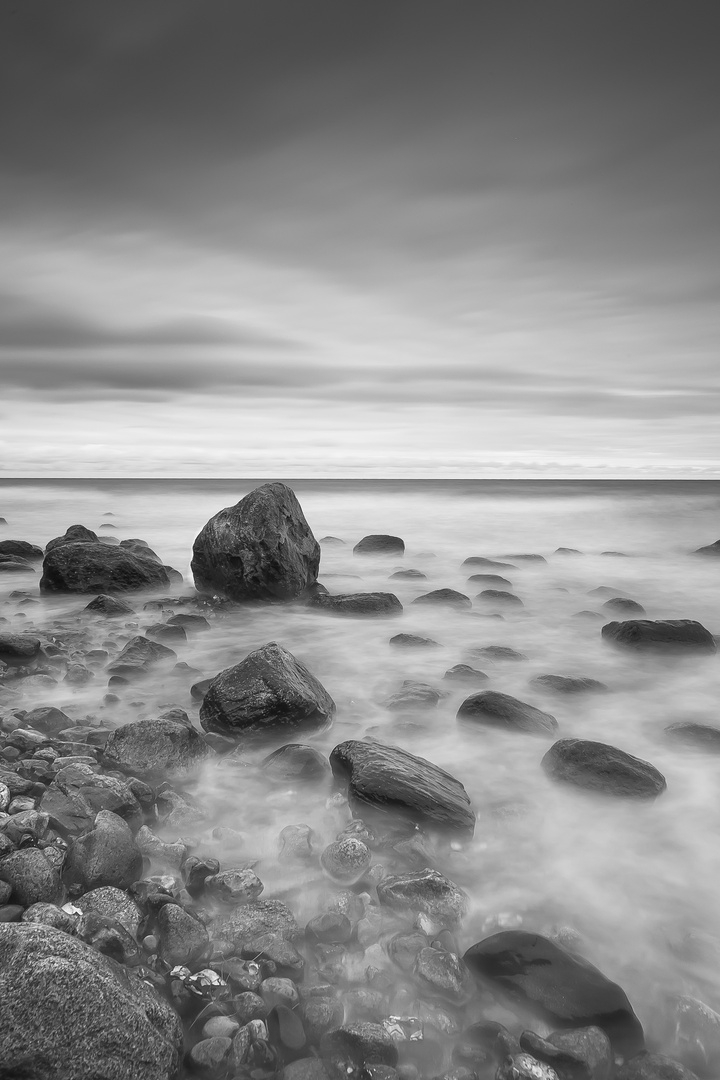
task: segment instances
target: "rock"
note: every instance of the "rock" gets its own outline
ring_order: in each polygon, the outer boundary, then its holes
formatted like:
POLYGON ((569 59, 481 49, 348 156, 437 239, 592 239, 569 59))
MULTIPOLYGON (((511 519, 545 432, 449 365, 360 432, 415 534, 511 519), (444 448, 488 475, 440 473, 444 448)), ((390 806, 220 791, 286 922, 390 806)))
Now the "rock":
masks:
POLYGON ((204 616, 198 614, 188 613, 179 613, 169 617, 166 625, 171 627, 176 626, 182 627, 186 632, 202 632, 210 629, 210 624, 204 616))
POLYGON ((398 598, 393 593, 374 592, 370 593, 330 594, 317 592, 312 595, 308 602, 308 607, 335 615, 354 617, 369 617, 392 616, 402 613, 403 608, 398 598))
POLYGON ((716 557, 720 556, 720 539, 718 541, 695 550, 693 554, 712 557, 716 557))
POLYGON ((124 890, 142 875, 142 855, 134 841, 129 827, 120 817, 109 811, 100 811, 96 817, 93 829, 75 840, 69 848, 64 869, 64 879, 70 885, 79 885, 84 892, 104 886, 113 886, 124 890))
POLYGON ((340 538, 330 535, 324 537, 320 538, 319 543, 321 544, 334 545, 338 545, 345 546, 345 541, 340 538))
POLYGON ((673 1052, 688 1068, 703 1078, 716 1076, 720 1062, 720 1015, 699 999, 689 996, 684 996, 677 999, 676 1007, 673 1052))
POLYGON ((280 1080, 331 1080, 326 1068, 322 1061, 317 1058, 311 1057, 296 1060, 285 1065, 280 1075, 280 1080))
POLYGON ((606 692, 609 688, 603 683, 591 678, 568 677, 550 674, 544 674, 531 679, 531 685, 550 691, 565 694, 592 692, 606 692))
POLYGON ((0 573, 35 573, 34 567, 29 561, 18 556, 14 556, 0 555, 0 573))
POLYGON ((398 1052, 396 1047, 382 1025, 367 1022, 345 1025, 325 1033, 320 1040, 320 1055, 331 1075, 339 1080, 347 1080, 347 1076, 358 1076, 364 1068, 374 1065, 386 1065, 394 1068, 398 1060, 398 1052))
POLYGON ((602 607, 613 613, 620 615, 645 615, 647 611, 638 603, 628 598, 616 596, 603 603, 602 607))
POLYGON ((566 547, 560 547, 554 550, 554 554, 563 555, 581 555, 582 553, 580 550, 572 548, 566 547))
MULTIPOLYGON (((143 821, 143 810, 128 784, 117 778, 96 773, 91 766, 84 764, 67 765, 56 773, 53 786, 72 799, 75 799, 77 808, 82 810, 92 823, 97 813, 102 810, 109 811, 123 819, 133 829, 137 829, 143 821)), ((48 799, 48 808, 45 812, 49 814, 53 808, 48 799)))
POLYGON ((200 733, 192 727, 163 718, 136 721, 123 725, 112 732, 105 745, 102 759, 105 767, 132 774, 143 779, 161 778, 186 775, 212 756, 212 752, 200 733))
POLYGON ((55 904, 43 903, 36 903, 27 908, 22 915, 21 922, 35 923, 49 926, 68 934, 75 934, 78 923, 78 916, 74 914, 69 914, 55 904))
POLYGON ((240 1026, 237 1020, 229 1016, 219 1015, 210 1018, 203 1026, 202 1033, 205 1038, 222 1037, 232 1038, 240 1026))
POLYGON ((330 764, 327 758, 313 747, 296 743, 289 743, 275 750, 262 761, 262 769, 271 776, 282 781, 317 781, 330 776, 331 772, 330 764))
POLYGON ((167 963, 174 965, 184 965, 192 963, 203 957, 209 947, 209 935, 204 925, 178 905, 173 903, 166 903, 157 912, 157 931, 159 938, 159 956, 167 963))
POLYGON ((353 555, 403 555, 405 550, 404 541, 400 537, 384 534, 371 534, 362 538, 353 548, 353 555))
POLYGON ((428 987, 432 992, 451 999, 458 999, 464 996, 467 990, 467 971, 457 955, 444 949, 440 949, 428 946, 422 949, 417 956, 415 967, 415 974, 422 984, 428 987))
POLYGON ((487 586, 508 587, 512 587, 512 582, 503 576, 489 573, 481 573, 472 575, 468 579, 468 583, 481 583, 487 586))
POLYGON ((518 569, 511 563, 491 559, 484 557, 474 556, 466 559, 462 562, 462 567, 479 567, 489 569, 501 569, 505 568, 518 569))
POLYGON ((431 828, 472 833, 476 821, 466 791, 459 781, 437 766, 402 749, 372 740, 348 740, 335 747, 329 757, 334 774, 348 783, 348 796, 352 804, 400 815, 431 828))
POLYGON ((541 736, 554 736, 558 726, 555 717, 509 695, 494 691, 481 691, 465 699, 457 712, 457 720, 469 720, 483 725, 508 731, 518 731, 541 736))
POLYGON ((348 837, 330 844, 323 850, 320 858, 321 866, 331 879, 345 885, 354 884, 362 878, 370 865, 371 857, 370 851, 362 841, 354 837, 348 837))
POLYGON ((116 597, 100 594, 93 599, 83 610, 108 617, 114 617, 131 616, 135 614, 135 610, 128 604, 124 601, 116 597))
POLYGON ((675 652, 679 653, 690 652, 715 653, 717 647, 712 634, 699 622, 692 620, 668 620, 662 621, 640 620, 629 620, 622 622, 611 622, 604 625, 601 631, 602 637, 613 644, 641 651, 675 652))
POLYGON ((235 908, 226 916, 215 922, 212 936, 230 941, 238 955, 263 938, 271 936, 290 944, 302 936, 302 932, 290 910, 280 900, 255 900, 235 908))
POLYGON ((63 682, 78 686, 85 685, 95 677, 93 672, 82 664, 78 663, 69 664, 64 677, 63 682))
POLYGON ((208 521, 194 542, 191 567, 198 592, 216 594, 235 600, 287 601, 303 595, 317 580, 320 558, 320 548, 311 531, 297 499, 291 489, 281 482, 259 486, 234 506, 222 510, 208 521))
POLYGON ((46 553, 69 543, 81 542, 90 543, 99 541, 96 533, 81 525, 69 526, 64 535, 53 539, 47 543, 45 551, 46 553))
POLYGON ((4 1075, 39 1080, 96 1080, 100 1077, 139 1080, 173 1080, 179 1068, 183 1029, 176 1014, 146 983, 130 977, 123 968, 75 938, 44 925, 14 924, 0 929, 0 997, 4 1019, 0 1029, 0 1054, 4 1075))
POLYGON ((146 541, 135 538, 120 540, 119 546, 128 550, 134 554, 150 559, 155 562, 161 563, 159 556, 149 546, 146 541))
POLYGON ((419 605, 440 606, 449 607, 455 610, 463 610, 472 608, 472 602, 469 597, 462 593, 449 588, 444 588, 435 590, 417 597, 412 602, 413 605, 419 605))
POLYGON ((642 1053, 625 1062, 615 1073, 615 1080, 698 1080, 697 1076, 682 1064, 668 1057, 658 1054, 642 1053))
POLYGON ((185 860, 187 853, 187 847, 180 841, 173 843, 166 843, 156 836, 152 832, 147 826, 143 825, 138 831, 135 837, 135 841, 142 854, 150 860, 162 865, 177 872, 185 860))
POLYGON ((540 1061, 553 1067, 560 1080, 612 1080, 614 1073, 614 1058, 611 1043, 605 1032, 596 1025, 567 1031, 554 1032, 544 1039, 532 1032, 526 1031, 520 1037, 520 1047, 540 1061))
POLYGON ((319 914, 309 921, 305 929, 305 935, 307 940, 313 943, 319 942, 326 944, 346 944, 350 939, 353 932, 353 926, 348 916, 339 912, 332 911, 319 914))
POLYGON ((514 594, 508 591, 503 590, 487 589, 479 593, 476 598, 481 603, 488 606, 499 606, 504 608, 513 607, 519 608, 524 607, 522 600, 514 594))
POLYGON ((467 664, 458 664, 447 670, 444 675, 444 679, 454 682, 476 685, 487 682, 489 678, 487 674, 467 664))
POLYGON ((158 663, 174 661, 177 657, 173 650, 157 642, 152 641, 141 635, 137 635, 126 644, 117 657, 106 669, 108 674, 120 676, 127 678, 145 675, 158 663))
POLYGON ((234 868, 224 870, 209 876, 205 879, 205 888, 207 893, 217 901, 227 904, 235 904, 256 899, 263 892, 264 886, 252 869, 246 868, 234 868))
POLYGON ((580 739, 562 739, 553 744, 542 760, 542 767, 552 780, 615 796, 643 798, 655 798, 665 790, 666 782, 661 773, 651 764, 608 744, 580 739))
POLYGON ((13 901, 27 908, 34 904, 41 903, 54 904, 61 899, 63 891, 60 876, 38 848, 29 847, 11 852, 0 860, 0 881, 4 881, 11 885, 13 901))
POLYGON ((29 562, 42 560, 43 556, 43 549, 26 541, 7 539, 0 541, 0 556, 16 556, 29 562))
POLYGON ((193 830, 201 824, 207 816, 203 808, 187 793, 183 795, 171 789, 164 787, 158 794, 156 801, 156 810, 158 818, 166 832, 177 834, 193 830))
POLYGON ((437 648, 442 647, 439 643, 431 639, 412 634, 405 633, 401 633, 394 636, 390 639, 389 644, 394 647, 405 648, 437 648))
POLYGON ((436 923, 445 926, 458 924, 466 914, 468 903, 468 897, 460 888, 436 870, 426 868, 406 874, 386 877, 377 886, 378 899, 382 905, 400 910, 409 910, 426 914, 436 923))
POLYGON ((520 1053, 503 1061, 497 1071, 495 1080, 560 1080, 555 1070, 550 1066, 538 1060, 528 1053, 520 1053))
POLYGON ((142 916, 141 910, 132 898, 123 890, 113 887, 102 887, 87 892, 72 902, 83 913, 94 913, 114 920, 121 924, 130 935, 137 937, 142 916))
POLYGON ((212 682, 206 693, 200 708, 201 724, 205 730, 242 737, 275 736, 283 731, 323 727, 335 711, 335 704, 325 689, 300 661, 280 645, 271 642, 247 656, 240 664, 222 671, 212 682))
POLYGON ((187 642, 187 637, 184 627, 175 625, 171 626, 164 623, 156 623, 145 628, 145 635, 153 640, 164 642, 183 643, 187 642))
POLYGON ((30 635, 23 635, 8 633, 0 633, 0 661, 10 666, 24 666, 30 664, 36 660, 40 654, 41 644, 39 639, 30 635))
POLYGON ((192 1072, 209 1077, 217 1076, 217 1071, 229 1057, 233 1046, 232 1037, 221 1037, 217 1036, 204 1039, 195 1044, 187 1054, 187 1060, 192 1072))
POLYGON ((46 592, 64 592, 105 594, 151 588, 167 587, 171 582, 165 569, 149 559, 140 557, 120 547, 112 547, 95 540, 79 540, 71 539, 58 544, 53 541, 48 545, 43 563, 43 572, 40 582, 40 590, 46 592))
POLYGON ((71 718, 59 709, 51 706, 37 707, 24 715, 23 722, 26 726, 50 736, 57 736, 60 732, 73 726, 73 722, 71 718))
POLYGON ((665 734, 675 742, 709 753, 720 753, 720 729, 713 726, 687 721, 680 721, 668 725, 665 729, 665 734))
POLYGON ((284 826, 279 835, 279 849, 278 858, 282 860, 297 859, 308 859, 313 857, 314 853, 313 842, 314 834, 312 829, 306 824, 284 826))
POLYGON ((405 680, 402 684, 401 689, 383 702, 384 708, 394 711, 399 711, 432 708, 436 707, 442 695, 440 691, 428 684, 412 680, 405 680))
POLYGON ((599 1026, 610 1039, 614 1052, 626 1056, 638 1053, 645 1048, 642 1028, 623 990, 582 957, 537 934, 515 930, 498 933, 471 947, 464 955, 465 963, 483 986, 488 986, 492 992, 502 992, 524 1009, 553 1027, 565 1029, 599 1026))
POLYGON ((419 570, 409 568, 407 569, 401 569, 394 572, 389 576, 389 580, 393 580, 397 579, 402 580, 406 579, 419 580, 426 580, 427 576, 419 570))
POLYGON ((528 657, 524 654, 508 646, 504 646, 490 645, 469 650, 471 657, 475 659, 484 659, 492 661, 507 661, 518 662, 527 661, 528 657))

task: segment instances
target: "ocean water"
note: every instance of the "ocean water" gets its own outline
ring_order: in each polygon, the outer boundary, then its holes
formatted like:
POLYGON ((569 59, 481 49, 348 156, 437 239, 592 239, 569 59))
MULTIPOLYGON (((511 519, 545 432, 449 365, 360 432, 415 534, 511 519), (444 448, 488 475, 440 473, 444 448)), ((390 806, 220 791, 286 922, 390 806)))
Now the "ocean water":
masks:
MULTIPOLYGON (((393 591, 405 607, 396 619, 340 619, 292 605, 245 609, 213 620, 211 631, 188 638, 175 652, 200 673, 191 678, 164 673, 120 692, 120 703, 106 706, 107 680, 101 670, 87 687, 27 692, 21 707, 55 704, 77 718, 89 715, 116 725, 176 703, 197 718, 190 682, 218 673, 267 641, 279 641, 307 664, 338 704, 334 724, 307 740, 326 754, 340 741, 370 734, 409 749, 449 770, 464 783, 478 817, 474 838, 454 847, 438 844, 434 864, 466 890, 472 903, 459 937, 463 950, 501 926, 521 925, 532 930, 572 927, 581 953, 624 987, 653 1044, 668 1050, 672 1044, 674 999, 686 993, 720 1010, 720 756, 679 748, 663 734, 667 724, 682 719, 720 725, 720 657, 670 659, 622 654, 600 639, 604 619, 575 618, 582 609, 603 612, 600 585, 642 604, 649 618, 692 618, 720 634, 720 560, 693 557, 689 552, 720 537, 720 483, 712 482, 291 481, 316 538, 333 535, 345 543, 323 546, 320 578, 331 592, 393 591), (654 802, 614 800, 552 785, 539 766, 551 740, 473 728, 456 720, 457 707, 472 690, 443 681, 444 672, 479 646, 509 645, 528 656, 523 662, 471 662, 491 676, 486 688, 512 694, 555 715, 561 736, 606 741, 654 764, 667 779, 667 791, 654 802), (524 605, 495 620, 475 598, 471 612, 411 606, 416 595, 447 586, 473 597, 481 590, 461 563, 471 555, 505 558, 513 567, 500 571, 524 605), (407 678, 429 682, 446 694, 435 709, 400 716, 382 704, 407 678), (608 694, 553 696, 528 684, 534 676, 546 673, 590 677, 609 685, 608 694), (404 537, 404 558, 363 559, 352 554, 361 536, 379 531, 404 537), (443 648, 420 652, 391 649, 388 638, 401 631, 433 637, 443 648), (387 580, 397 568, 417 568, 427 580, 387 580), (546 562, 514 560, 521 553, 541 553, 546 562), (580 549, 576 556, 553 553, 560 546, 580 549)), ((35 481, 0 481, 0 538, 24 539, 43 545, 76 522, 116 538, 142 537, 186 579, 171 595, 191 592, 190 559, 193 539, 210 516, 264 481, 243 480, 35 481)), ((237 762, 210 765, 191 787, 208 812, 199 850, 215 852, 225 866, 254 860, 267 895, 287 898, 301 919, 313 915, 326 884, 316 864, 292 871, 276 859, 278 833, 287 824, 307 823, 316 831, 319 850, 344 823, 343 808, 327 809, 331 788, 273 785, 257 767, 256 749, 237 762), (208 831, 220 823, 241 833, 236 849, 218 846, 208 831)), ((98 647, 108 640, 117 648, 159 617, 137 598, 138 615, 112 630, 79 614, 86 600, 40 596, 37 574, 0 576, 2 628, 49 633, 89 627, 98 647), (11 590, 25 590, 29 596, 10 599, 11 590)))

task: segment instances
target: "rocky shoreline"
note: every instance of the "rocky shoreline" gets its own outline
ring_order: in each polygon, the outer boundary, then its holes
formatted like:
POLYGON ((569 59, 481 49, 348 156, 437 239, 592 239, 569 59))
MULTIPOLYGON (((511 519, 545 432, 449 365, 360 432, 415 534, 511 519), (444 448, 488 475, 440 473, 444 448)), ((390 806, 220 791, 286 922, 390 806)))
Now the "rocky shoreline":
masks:
MULTIPOLYGON (((330 593, 318 580, 320 549, 291 490, 269 483, 211 519, 196 539, 192 565, 197 591, 167 596, 183 579, 140 539, 117 542, 77 524, 41 549, 24 541, 0 540, 0 573, 18 574, 42 561, 41 595, 77 595, 83 606, 74 621, 59 620, 52 632, 0 632, 0 1078, 170 1078, 178 1076, 300 1080, 414 1080, 418 1077, 584 1080, 715 1077, 720 1060, 720 1016, 689 995, 678 1003, 675 1032, 663 1048, 649 1043, 624 991, 579 954, 571 934, 530 933, 508 924, 462 950, 461 930, 471 898, 441 870, 444 850, 460 848, 476 827, 475 814, 461 780, 418 755, 376 739, 342 739, 327 758, 303 739, 332 725, 337 704, 312 672, 279 642, 268 641, 210 679, 177 660, 174 648, 244 604, 297 604, 331 617, 390 620, 403 609, 395 593, 330 593), (324 808, 334 839, 320 847, 309 825, 289 821, 278 834, 278 852, 243 860, 242 836, 229 828, 205 843, 206 821, 191 782, 200 770, 223 769, 251 746, 264 773, 280 782, 335 787, 324 808), (106 704, 142 690, 143 680, 158 669, 171 673, 199 705, 199 727, 178 704, 122 725, 77 721, 52 704, 23 709, 22 688, 45 688, 49 703, 62 682, 71 687, 106 678, 106 704), (291 896, 266 893, 263 877, 275 860, 303 875, 310 867, 324 884, 311 917, 300 921, 291 896), (138 632, 136 599, 155 620, 138 632)), ((449 669, 447 679, 467 691, 457 713, 457 723, 537 738, 538 765, 553 782, 613 798, 655 800, 666 790, 665 777, 651 764, 602 741, 563 738, 556 717, 508 694, 479 688, 488 677, 474 662, 512 662, 522 655, 502 646, 485 646, 472 661, 449 669)), ((675 658, 716 654, 714 635, 694 620, 648 620, 629 597, 609 597, 600 637, 608 647, 675 658)), ((440 692, 430 684, 408 679, 384 705, 411 713, 436 705, 440 692)), ((474 555, 465 561, 481 586, 507 584, 493 570, 543 558, 526 552, 507 562, 474 555)), ((403 557, 401 538, 373 534, 355 546, 356 558, 403 557)), ((417 606, 466 611, 474 602, 458 590, 437 588, 415 599, 417 606)), ((555 694, 603 693, 601 682, 547 674, 538 685, 555 694)), ((523 604, 505 588, 482 588, 475 601, 488 615, 523 604)), ((413 650, 440 647, 431 639, 387 631, 389 645, 413 650)), ((695 724, 671 734, 708 747, 716 729, 695 724)))

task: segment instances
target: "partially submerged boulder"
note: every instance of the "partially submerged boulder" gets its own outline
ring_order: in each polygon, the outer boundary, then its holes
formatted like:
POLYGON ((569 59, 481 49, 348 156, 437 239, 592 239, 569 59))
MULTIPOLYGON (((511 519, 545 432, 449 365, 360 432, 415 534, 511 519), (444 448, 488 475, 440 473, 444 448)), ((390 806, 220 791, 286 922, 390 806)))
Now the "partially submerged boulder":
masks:
POLYGON ((332 595, 328 593, 317 592, 309 599, 308 606, 317 610, 336 615, 354 617, 373 617, 392 616, 401 614, 403 610, 402 604, 394 594, 381 592, 338 594, 332 595))
POLYGON ((84 610, 91 613, 108 617, 114 617, 131 616, 135 614, 135 610, 128 604, 124 601, 116 597, 100 594, 87 604, 84 610))
POLYGON ((605 684, 595 679, 584 677, 573 677, 550 674, 544 674, 531 679, 531 684, 541 689, 562 694, 591 693, 600 693, 605 692, 609 689, 605 684))
POLYGON ((449 607, 455 610, 463 610, 472 608, 472 602, 468 596, 458 591, 448 588, 441 588, 419 596, 412 601, 412 605, 417 605, 449 607))
POLYGON ((219 673, 207 689, 200 710, 200 719, 204 730, 240 737, 274 736, 302 729, 323 727, 335 712, 335 704, 323 686, 296 657, 277 643, 271 642, 246 656, 242 662, 219 673))
POLYGON ((139 556, 121 547, 112 547, 100 542, 94 534, 87 536, 76 535, 83 526, 75 526, 63 537, 51 541, 47 546, 40 583, 40 591, 49 592, 89 593, 104 594, 170 586, 170 577, 166 568, 148 558, 139 556))
POLYGON ((555 742, 542 760, 542 766, 547 775, 554 781, 614 796, 640 798, 655 798, 665 790, 666 782, 661 773, 651 764, 608 744, 583 739, 562 739, 555 742))
POLYGON ((457 779, 434 764, 397 747, 369 740, 348 740, 335 747, 330 756, 330 763, 336 776, 347 782, 350 802, 365 810, 389 812, 431 828, 472 833, 475 825, 475 816, 465 789, 457 779))
POLYGON ((455 925, 463 919, 467 911, 468 897, 459 887, 436 870, 425 868, 405 874, 385 877, 377 886, 378 899, 381 905, 400 910, 407 910, 425 914, 441 926, 455 925))
POLYGON ((712 557, 720 557, 720 539, 712 544, 701 547, 693 552, 693 554, 712 557))
POLYGON ((103 762, 106 767, 131 774, 142 779, 164 778, 168 775, 179 776, 191 771, 212 755, 212 751, 200 733, 191 726, 165 718, 158 718, 136 721, 123 725, 112 732, 108 739, 103 752, 103 762))
POLYGON ((404 541, 399 537, 387 534, 371 534, 362 538, 353 548, 353 555, 403 555, 405 550, 404 541))
POLYGON ((0 541, 0 555, 5 556, 17 556, 30 562, 35 561, 40 561, 43 557, 43 549, 26 541, 9 539, 0 541))
POLYGON ((293 491, 283 483, 271 483, 258 487, 232 507, 225 508, 208 521, 194 542, 191 567, 197 590, 203 593, 218 594, 232 600, 287 601, 303 595, 317 581, 320 559, 320 550, 293 491))
POLYGON ((0 661, 10 666, 24 666, 32 663, 38 658, 41 648, 41 640, 31 635, 7 633, 0 633, 0 661))
POLYGON ((492 728, 553 737, 558 726, 555 717, 509 695, 489 690, 479 692, 465 699, 457 712, 457 720, 469 720, 492 728))
POLYGON ((174 651, 158 642, 152 641, 142 635, 137 635, 129 641, 111 664, 106 669, 109 675, 118 675, 126 678, 146 674, 155 664, 173 661, 178 659, 174 651))
POLYGON ((615 645, 640 651, 674 652, 681 653, 689 652, 712 653, 716 652, 717 646, 712 634, 700 623, 694 620, 656 620, 634 619, 621 622, 611 622, 604 625, 601 632, 603 638, 615 645))

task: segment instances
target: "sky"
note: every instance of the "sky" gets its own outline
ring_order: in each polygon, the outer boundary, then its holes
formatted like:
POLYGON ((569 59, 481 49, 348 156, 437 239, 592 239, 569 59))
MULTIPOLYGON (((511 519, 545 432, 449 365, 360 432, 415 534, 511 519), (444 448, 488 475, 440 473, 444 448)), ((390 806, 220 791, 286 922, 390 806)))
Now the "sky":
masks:
POLYGON ((720 10, 714 0, 125 0, 0 0, 0 476, 720 476, 720 10))

